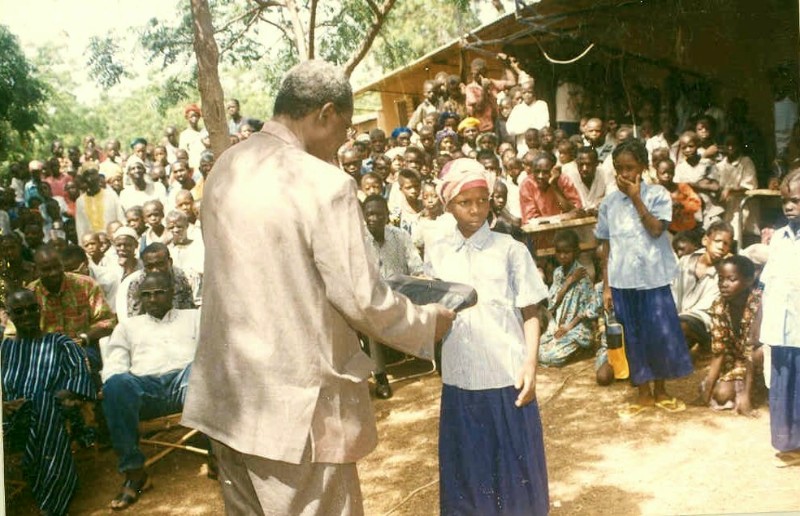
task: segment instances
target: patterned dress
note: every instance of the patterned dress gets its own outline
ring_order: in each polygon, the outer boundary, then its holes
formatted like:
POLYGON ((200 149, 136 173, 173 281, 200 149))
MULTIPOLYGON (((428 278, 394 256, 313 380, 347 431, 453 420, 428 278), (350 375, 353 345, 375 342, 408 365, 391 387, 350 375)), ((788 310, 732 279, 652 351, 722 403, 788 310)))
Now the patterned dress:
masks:
POLYGON ((23 398, 27 401, 3 424, 4 435, 12 446, 24 449, 23 469, 35 499, 42 510, 47 510, 54 514, 64 514, 77 483, 77 475, 70 448, 70 440, 65 427, 61 403, 54 395, 58 391, 64 389, 85 398, 95 399, 95 392, 87 365, 85 352, 69 338, 59 333, 51 333, 35 339, 3 339, 1 347, 3 402, 23 398))
POLYGON ((553 281, 549 291, 548 306, 553 314, 553 318, 541 338, 539 350, 539 363, 546 366, 563 366, 571 356, 580 349, 590 349, 593 344, 592 327, 591 323, 598 315, 598 307, 597 298, 588 275, 571 286, 558 306, 554 306, 557 295, 562 288, 567 278, 578 268, 583 268, 576 260, 566 272, 560 266, 555 270, 553 281), (555 338, 555 332, 560 327, 580 316, 584 317, 582 321, 560 338, 555 338))
POLYGON ((732 322, 729 302, 720 296, 712 305, 710 311, 712 321, 711 334, 711 342, 712 352, 715 356, 724 355, 719 381, 745 380, 746 365, 751 356, 753 348, 749 337, 752 323, 758 311, 761 300, 760 292, 754 290, 748 297, 738 329, 732 322))

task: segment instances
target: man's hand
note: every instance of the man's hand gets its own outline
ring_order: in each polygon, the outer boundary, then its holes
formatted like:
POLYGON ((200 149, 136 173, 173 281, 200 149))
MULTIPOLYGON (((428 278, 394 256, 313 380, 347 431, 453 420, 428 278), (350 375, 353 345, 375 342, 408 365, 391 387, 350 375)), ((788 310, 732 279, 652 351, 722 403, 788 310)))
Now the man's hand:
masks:
POLYGON ((14 400, 3 402, 3 416, 6 417, 13 415, 27 400, 24 398, 20 398, 14 400))
POLYGON ((514 385, 516 389, 521 390, 514 405, 519 408, 523 407, 528 404, 536 398, 536 358, 527 358, 519 371, 514 385))
POLYGON ((451 327, 456 315, 454 311, 448 309, 442 305, 435 305, 437 311, 437 315, 434 341, 437 342, 441 341, 449 331, 451 327))
POLYGON ((560 165, 556 165, 551 169, 550 173, 550 177, 548 181, 551 186, 556 184, 558 181, 561 175, 561 167, 560 165))
POLYGON ((554 338, 559 339, 566 335, 568 331, 566 326, 559 326, 557 330, 556 330, 554 334, 554 338))

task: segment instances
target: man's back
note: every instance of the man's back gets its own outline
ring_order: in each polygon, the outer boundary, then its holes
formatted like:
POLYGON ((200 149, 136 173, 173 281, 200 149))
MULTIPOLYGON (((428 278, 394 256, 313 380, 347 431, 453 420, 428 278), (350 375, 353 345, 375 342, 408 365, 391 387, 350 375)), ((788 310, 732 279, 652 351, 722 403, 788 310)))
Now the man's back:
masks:
POLYGON ((240 452, 298 464, 311 436, 313 462, 353 462, 370 451, 377 441, 366 382, 373 363, 360 349, 353 326, 376 330, 410 350, 422 347, 434 318, 423 317, 379 282, 376 264, 368 259, 364 229, 353 181, 338 169, 305 153, 294 135, 282 125, 268 121, 263 130, 221 155, 205 187, 203 221, 205 240, 216 243, 206 249, 200 346, 195 360, 184 415, 185 422, 240 452))

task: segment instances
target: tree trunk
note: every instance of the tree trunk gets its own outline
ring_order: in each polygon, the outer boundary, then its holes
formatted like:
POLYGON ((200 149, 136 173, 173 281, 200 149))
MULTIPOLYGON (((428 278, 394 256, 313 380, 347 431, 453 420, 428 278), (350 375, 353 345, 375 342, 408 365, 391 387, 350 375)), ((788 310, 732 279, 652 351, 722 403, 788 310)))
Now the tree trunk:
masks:
POLYGON ((202 106, 202 112, 205 126, 208 131, 213 153, 217 158, 230 145, 224 105, 224 96, 218 73, 219 54, 217 44, 214 38, 214 32, 208 0, 191 0, 191 8, 193 17, 194 37, 193 44, 198 66, 198 85, 202 106))

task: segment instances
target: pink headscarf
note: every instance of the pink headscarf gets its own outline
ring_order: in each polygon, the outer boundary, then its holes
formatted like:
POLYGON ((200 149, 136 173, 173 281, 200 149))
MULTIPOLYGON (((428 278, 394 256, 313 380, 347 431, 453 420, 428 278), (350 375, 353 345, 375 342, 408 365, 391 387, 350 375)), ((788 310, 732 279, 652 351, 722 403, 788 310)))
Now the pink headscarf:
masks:
POLYGON ((460 158, 449 162, 445 165, 440 176, 442 181, 436 186, 436 191, 444 206, 461 193, 472 188, 490 188, 489 181, 484 167, 478 161, 468 158, 460 158))

